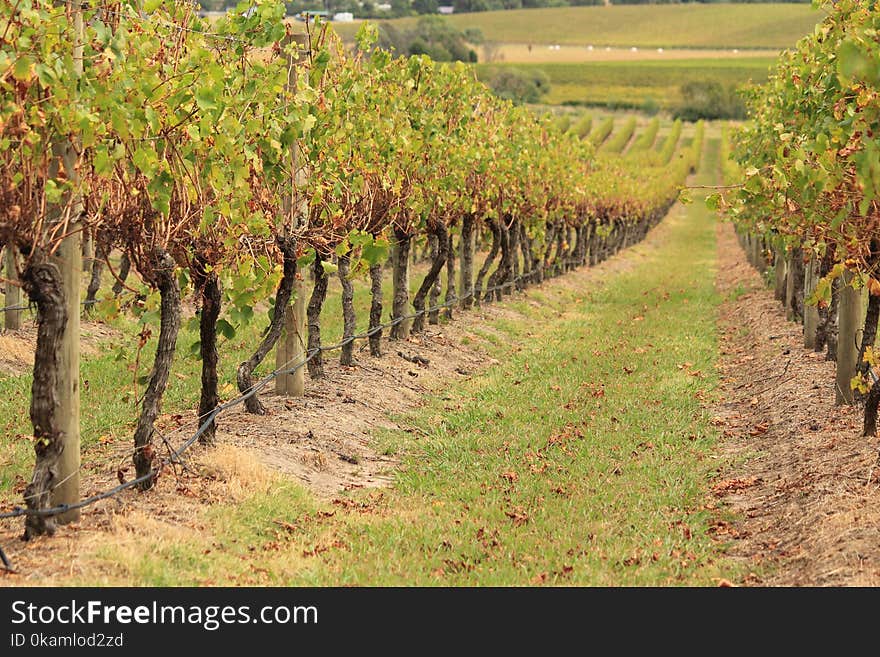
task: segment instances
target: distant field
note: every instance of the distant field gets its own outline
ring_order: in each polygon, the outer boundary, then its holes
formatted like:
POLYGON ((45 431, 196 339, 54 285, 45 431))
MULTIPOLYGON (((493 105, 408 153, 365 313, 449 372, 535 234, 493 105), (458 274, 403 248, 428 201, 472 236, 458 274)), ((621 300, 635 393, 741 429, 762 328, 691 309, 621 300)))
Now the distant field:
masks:
MULTIPOLYGON (((760 48, 775 49, 791 47, 801 37, 812 31, 822 14, 807 4, 762 4, 692 4, 549 8, 474 13, 449 16, 448 20, 460 29, 471 27, 479 28, 487 40, 501 43, 578 45, 695 48, 760 48)), ((350 38, 358 28, 356 23, 339 23, 334 26, 342 35, 350 38)), ((416 17, 388 21, 399 27, 407 27, 417 21, 416 17)))
POLYGON ((628 61, 678 60, 685 59, 742 59, 756 57, 775 58, 781 51, 770 49, 688 49, 598 47, 588 48, 584 46, 557 46, 537 45, 530 48, 525 44, 489 44, 477 49, 480 63, 528 63, 532 64, 628 61))
MULTIPOLYGON (((670 109, 680 103, 680 86, 691 81, 718 80, 726 85, 765 81, 774 58, 755 58, 742 59, 721 59, 658 61, 549 64, 534 65, 549 76, 552 88, 544 101, 549 104, 574 103, 603 106, 640 108, 649 105, 662 109, 670 109)), ((484 76, 490 67, 505 66, 509 64, 477 64, 477 73, 484 76)), ((516 68, 527 69, 530 64, 515 64, 516 68)))

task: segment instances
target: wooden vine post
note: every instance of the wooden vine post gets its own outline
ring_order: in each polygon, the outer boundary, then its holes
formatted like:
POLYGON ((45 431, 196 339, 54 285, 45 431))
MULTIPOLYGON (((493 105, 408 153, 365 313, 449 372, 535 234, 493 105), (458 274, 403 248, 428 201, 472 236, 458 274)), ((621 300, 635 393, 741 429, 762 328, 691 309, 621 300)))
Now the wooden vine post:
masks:
POLYGON ((819 262, 815 254, 811 254, 810 260, 805 272, 804 295, 804 348, 816 350, 817 337, 820 320, 819 309, 817 305, 813 304, 808 304, 807 301, 812 295, 818 283, 819 275, 819 262))
MULTIPOLYGON (((5 297, 4 306, 19 306, 21 303, 21 288, 12 282, 18 278, 15 259, 15 249, 13 245, 8 245, 4 251, 5 275, 7 282, 5 288, 5 297)), ((21 311, 16 309, 5 311, 5 323, 4 325, 6 330, 16 330, 20 329, 21 321, 21 311)))
POLYGON ((784 251, 781 247, 774 248, 774 272, 775 276, 774 285, 774 295, 777 300, 784 302, 786 290, 786 263, 784 251))
MULTIPOLYGON (((67 232, 53 259, 61 274, 66 308, 67 320, 61 341, 57 385, 59 407, 57 415, 60 430, 63 434, 63 446, 59 459, 51 499, 52 505, 71 504, 80 501, 80 332, 83 224, 80 218, 82 207, 81 199, 73 198, 70 204, 70 221, 67 232)), ((75 74, 81 76, 83 72, 83 41, 84 29, 82 11, 78 2, 68 0, 75 30, 73 56, 75 74)), ((76 169, 77 155, 75 145, 67 141, 59 150, 60 159, 66 173, 75 183, 79 176, 76 169)), ((57 523, 62 524, 79 520, 80 512, 77 508, 54 517, 57 523)))
MULTIPOLYGON (((292 306, 285 315, 282 334, 276 348, 276 368, 285 368, 304 362, 306 355, 306 321, 305 294, 302 277, 298 272, 294 285, 292 306)), ((290 158, 291 184, 290 193, 285 195, 284 213, 290 217, 290 226, 295 227, 299 226, 303 216, 302 208, 296 206, 296 189, 306 183, 306 175, 298 145, 294 144, 291 148, 290 158)), ((276 393, 285 396, 300 396, 304 395, 305 379, 305 367, 300 367, 295 372, 279 375, 276 380, 276 393)), ((287 86, 289 93, 296 93, 297 67, 303 60, 296 59, 291 53, 286 54, 288 73, 287 86)), ((305 35, 291 35, 289 43, 293 42, 301 52, 306 46, 305 35)))

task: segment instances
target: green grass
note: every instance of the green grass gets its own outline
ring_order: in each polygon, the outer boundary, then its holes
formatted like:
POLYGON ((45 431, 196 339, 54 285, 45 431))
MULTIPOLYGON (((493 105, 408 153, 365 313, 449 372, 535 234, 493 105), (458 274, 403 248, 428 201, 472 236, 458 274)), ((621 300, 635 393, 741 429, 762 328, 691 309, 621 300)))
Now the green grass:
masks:
MULTIPOLYGON (((336 504, 317 505, 294 484, 280 485, 235 504, 219 504, 203 512, 194 531, 142 538, 122 580, 129 584, 261 582, 288 585, 696 585, 712 585, 718 577, 734 579, 738 571, 708 535, 711 516, 704 506, 717 461, 712 460, 717 437, 703 402, 711 399, 718 381, 714 366, 717 355, 714 219, 701 203, 673 210, 651 245, 634 246, 626 267, 575 285, 546 285, 529 293, 535 304, 512 304, 523 316, 494 320, 483 331, 498 365, 427 400, 426 406, 402 419, 427 435, 386 432, 380 436, 384 450, 405 455, 394 489, 341 495, 336 504), (294 525, 296 531, 279 533, 277 522, 294 525)), ((698 182, 716 181, 718 139, 707 140, 707 164, 698 182)), ((118 555, 109 544, 91 557, 106 560, 105 569, 119 571, 118 555)))
MULTIPOLYGON (((749 4, 688 4, 679 4, 549 8, 498 11, 454 15, 447 18, 458 29, 479 28, 487 40, 504 43, 530 43, 543 44, 685 48, 791 48, 799 38, 811 32, 824 15, 807 4, 749 4)), ((358 24, 334 24, 335 28, 346 38, 352 38, 358 24)), ((418 18, 405 18, 388 21, 397 27, 404 29, 411 27, 418 18)))
MULTIPOLYGON (((692 81, 716 80, 725 85, 741 85, 751 81, 758 83, 765 82, 774 59, 764 58, 741 59, 706 59, 630 62, 609 62, 533 65, 545 72, 550 79, 551 89, 543 101, 549 104, 561 104, 565 103, 615 107, 639 108, 652 105, 664 109, 675 108, 681 101, 681 86, 692 81)), ((477 65, 478 75, 490 65, 477 65)), ((517 63, 516 67, 524 70, 531 65, 517 63)), ((492 63, 493 68, 505 65, 492 63)))

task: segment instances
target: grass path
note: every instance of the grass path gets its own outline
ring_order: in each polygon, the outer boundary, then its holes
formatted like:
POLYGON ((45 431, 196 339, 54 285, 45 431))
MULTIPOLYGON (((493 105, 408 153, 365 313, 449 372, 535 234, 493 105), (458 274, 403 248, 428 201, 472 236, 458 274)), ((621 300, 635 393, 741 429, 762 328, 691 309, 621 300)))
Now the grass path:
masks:
MULTIPOLYGON (((512 312, 488 326, 489 351, 499 362, 480 375, 441 392, 406 423, 424 428, 424 435, 394 434, 379 437, 389 450, 405 453, 395 489, 353 493, 327 503, 316 502, 296 484, 276 477, 229 501, 203 510, 194 526, 158 531, 147 523, 140 534, 121 534, 82 554, 91 566, 79 572, 93 585, 101 572, 109 583, 147 584, 420 585, 714 585, 719 578, 736 579, 736 574, 708 533, 713 513, 708 491, 717 463, 713 457, 717 434, 704 407, 718 385, 714 367, 718 352, 714 220, 701 203, 676 207, 647 240, 597 269, 577 272, 508 303, 512 312)), ((709 139, 700 182, 713 182, 718 163, 718 139, 709 139)))

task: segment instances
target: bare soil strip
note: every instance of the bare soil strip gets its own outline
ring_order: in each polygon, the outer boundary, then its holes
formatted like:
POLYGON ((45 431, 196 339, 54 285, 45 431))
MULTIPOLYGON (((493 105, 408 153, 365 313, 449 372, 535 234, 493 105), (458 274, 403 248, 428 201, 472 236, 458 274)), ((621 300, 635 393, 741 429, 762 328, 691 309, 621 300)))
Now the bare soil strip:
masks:
POLYGON ((785 320, 782 308, 745 258, 729 223, 718 226, 719 267, 716 287, 725 300, 720 309, 720 394, 714 421, 723 431, 722 449, 732 461, 714 484, 714 493, 737 517, 717 520, 715 531, 717 539, 729 542, 728 554, 748 561, 750 572, 741 583, 765 586, 877 586, 880 582, 880 472, 877 440, 861 437, 861 409, 854 407, 834 407, 834 364, 804 347, 801 326, 785 320))

